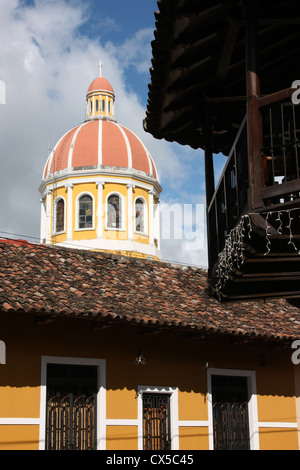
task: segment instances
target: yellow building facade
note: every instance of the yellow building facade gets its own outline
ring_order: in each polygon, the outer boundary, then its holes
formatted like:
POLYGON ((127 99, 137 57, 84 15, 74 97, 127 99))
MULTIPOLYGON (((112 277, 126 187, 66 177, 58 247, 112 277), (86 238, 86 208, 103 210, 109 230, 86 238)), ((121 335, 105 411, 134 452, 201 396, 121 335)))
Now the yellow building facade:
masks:
POLYGON ((22 316, 4 318, 3 324, 8 355, 6 366, 1 366, 0 390, 0 449, 17 449, 40 450, 47 448, 47 392, 49 378, 47 372, 47 365, 77 366, 95 368, 98 382, 97 397, 97 438, 96 449, 101 450, 141 450, 145 448, 143 421, 143 395, 159 394, 168 396, 170 411, 170 450, 192 451, 197 450, 214 450, 212 394, 212 378, 216 376, 245 378, 249 392, 249 414, 250 448, 254 450, 298 450, 297 408, 294 393, 294 368, 287 353, 262 347, 257 350, 244 346, 233 348, 224 341, 218 344, 208 341, 192 341, 174 333, 156 335, 154 348, 152 335, 147 336, 142 344, 147 364, 137 366, 135 359, 140 342, 138 329, 131 326, 117 325, 108 330, 92 330, 89 322, 85 320, 67 320, 61 319, 49 324, 32 326, 30 318, 22 316), (6 334, 14 320, 21 326, 16 334, 6 334), (260 366, 259 359, 262 350, 266 355, 269 366, 260 366), (168 352, 164 347, 168 343, 168 352))

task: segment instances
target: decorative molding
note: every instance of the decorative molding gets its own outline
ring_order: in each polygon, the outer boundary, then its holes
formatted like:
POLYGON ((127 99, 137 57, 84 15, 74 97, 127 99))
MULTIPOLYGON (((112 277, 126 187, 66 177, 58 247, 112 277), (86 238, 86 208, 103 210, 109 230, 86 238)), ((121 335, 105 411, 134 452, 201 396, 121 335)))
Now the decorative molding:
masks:
POLYGON ((181 427, 209 427, 209 421, 207 420, 179 420, 178 422, 178 426, 181 427))
POLYGON ((258 422, 258 427, 261 428, 290 428, 297 429, 297 423, 289 422, 258 422))
POLYGON ((42 423, 41 422, 40 418, 12 418, 6 417, 8 418, 0 418, 0 425, 39 425, 42 423))

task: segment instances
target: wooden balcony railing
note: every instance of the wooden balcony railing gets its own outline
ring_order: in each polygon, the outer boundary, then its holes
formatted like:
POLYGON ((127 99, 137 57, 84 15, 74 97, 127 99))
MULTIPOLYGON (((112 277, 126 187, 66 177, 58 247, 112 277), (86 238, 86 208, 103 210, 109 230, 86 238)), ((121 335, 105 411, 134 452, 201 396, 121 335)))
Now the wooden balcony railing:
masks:
POLYGON ((299 204, 300 182, 299 178, 300 138, 300 107, 294 104, 291 99, 292 89, 287 89, 259 99, 259 107, 262 118, 263 134, 263 145, 262 152, 265 186, 262 190, 261 193, 265 206, 282 206, 291 207, 299 204))
POLYGON ((238 223, 241 216, 249 212, 266 213, 270 211, 282 210, 300 207, 300 107, 292 103, 291 96, 293 89, 288 89, 258 99, 258 120, 262 125, 262 138, 261 159, 256 171, 260 171, 263 176, 255 178, 255 186, 250 185, 250 161, 248 144, 250 137, 248 137, 247 114, 244 118, 230 152, 218 184, 209 204, 207 216, 209 243, 209 266, 212 267, 216 261, 219 253, 224 249, 226 237, 229 233, 238 223), (251 190, 260 196, 256 200, 261 200, 260 206, 252 206, 251 190))
POLYGON ((207 215, 208 231, 210 241, 209 260, 209 266, 212 266, 216 260, 218 255, 224 246, 226 237, 229 233, 236 225, 247 204, 248 178, 248 163, 247 140, 247 115, 243 120, 230 152, 226 163, 213 196, 208 207, 207 215))

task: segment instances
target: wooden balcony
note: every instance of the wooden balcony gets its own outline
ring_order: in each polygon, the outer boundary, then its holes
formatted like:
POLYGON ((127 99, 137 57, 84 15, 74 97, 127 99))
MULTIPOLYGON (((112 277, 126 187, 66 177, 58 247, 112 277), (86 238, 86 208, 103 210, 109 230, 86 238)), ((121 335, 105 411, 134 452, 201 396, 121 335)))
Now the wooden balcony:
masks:
POLYGON ((263 2, 258 0, 222 1, 158 0, 159 10, 156 14, 156 27, 152 49, 153 54, 147 111, 143 128, 157 138, 203 150, 205 155, 205 168, 208 230, 209 286, 211 293, 221 299, 285 296, 289 298, 300 297, 299 231, 300 191, 299 166, 299 106, 293 106, 290 87, 300 76, 299 58, 300 52, 300 20, 298 0, 263 2), (227 163, 216 189, 212 156, 219 154, 227 156, 227 163))
POLYGON ((300 187, 299 170, 300 136, 300 107, 293 104, 291 98, 292 90, 284 90, 258 99, 259 119, 261 123, 262 135, 259 164, 256 164, 256 173, 252 179, 254 183, 250 184, 251 161, 249 157, 249 125, 246 114, 236 137, 217 187, 208 206, 209 262, 209 283, 211 292, 221 299, 279 296, 295 298, 300 295, 300 187))

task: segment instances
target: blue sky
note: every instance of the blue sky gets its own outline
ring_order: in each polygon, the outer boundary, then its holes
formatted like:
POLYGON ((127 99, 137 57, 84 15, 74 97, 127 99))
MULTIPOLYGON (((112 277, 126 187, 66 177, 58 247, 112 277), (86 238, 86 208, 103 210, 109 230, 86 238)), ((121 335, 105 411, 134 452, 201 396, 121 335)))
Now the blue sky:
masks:
POLYGON ((100 60, 104 63, 103 74, 112 84, 116 97, 116 118, 119 123, 129 128, 141 138, 155 160, 163 188, 161 203, 167 205, 179 204, 186 209, 186 219, 176 221, 184 236, 162 241, 162 258, 168 261, 206 266, 206 246, 204 221, 202 217, 196 218, 197 212, 196 205, 205 205, 204 186, 204 161, 203 152, 158 140, 144 132, 142 125, 146 110, 150 77, 151 55, 151 42, 154 38, 156 1, 152 0, 1 0, 0 5, 0 79, 6 83, 6 105, 0 104, 0 197, 2 202, 0 208, 0 236, 16 236, 34 241, 39 240, 40 202, 38 188, 41 182, 41 174, 50 149, 65 132, 84 120, 86 90, 90 83, 98 74, 97 64, 100 60))

